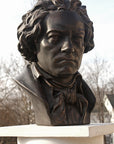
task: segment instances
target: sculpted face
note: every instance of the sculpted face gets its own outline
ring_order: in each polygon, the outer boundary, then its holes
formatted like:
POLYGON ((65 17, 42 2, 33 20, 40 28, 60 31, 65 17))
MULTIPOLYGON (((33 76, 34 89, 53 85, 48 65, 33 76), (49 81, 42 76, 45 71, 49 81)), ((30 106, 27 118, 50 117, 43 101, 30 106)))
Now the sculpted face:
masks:
POLYGON ((50 74, 57 77, 71 74, 75 74, 78 70, 80 66, 84 50, 84 38, 85 34, 84 25, 81 19, 76 13, 77 12, 65 11, 58 11, 50 13, 47 17, 46 17, 44 22, 46 29, 46 30, 40 44, 40 49, 37 55, 38 61, 38 63, 42 69, 43 69, 50 74))

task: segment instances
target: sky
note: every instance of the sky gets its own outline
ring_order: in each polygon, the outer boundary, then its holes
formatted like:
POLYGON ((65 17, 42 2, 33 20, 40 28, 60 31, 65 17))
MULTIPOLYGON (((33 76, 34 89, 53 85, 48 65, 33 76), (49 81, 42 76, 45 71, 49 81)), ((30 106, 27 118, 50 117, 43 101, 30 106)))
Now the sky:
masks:
MULTIPOLYGON (((91 51, 86 54, 84 54, 84 59, 90 60, 91 59, 95 56, 97 56, 112 62, 113 64, 114 62, 114 0, 81 0, 82 4, 85 5, 86 5, 89 17, 93 21, 94 27, 94 34, 95 48, 91 51)), ((19 53, 17 49, 18 40, 17 39, 17 28, 20 23, 21 23, 21 19, 22 15, 26 13, 28 10, 32 8, 34 4, 34 0, 10 0, 8 1, 1 1, 0 4, 0 48, 0 57, 2 57, 8 59, 11 53, 16 54, 14 55, 19 55, 19 53)))
POLYGON ((93 22, 94 26, 94 38, 95 46, 94 50, 91 51, 90 54, 88 52, 88 56, 97 55, 105 59, 112 60, 114 63, 114 43, 113 45, 114 39, 114 0, 96 0, 82 0, 82 3, 87 6, 88 14, 90 18, 93 22))

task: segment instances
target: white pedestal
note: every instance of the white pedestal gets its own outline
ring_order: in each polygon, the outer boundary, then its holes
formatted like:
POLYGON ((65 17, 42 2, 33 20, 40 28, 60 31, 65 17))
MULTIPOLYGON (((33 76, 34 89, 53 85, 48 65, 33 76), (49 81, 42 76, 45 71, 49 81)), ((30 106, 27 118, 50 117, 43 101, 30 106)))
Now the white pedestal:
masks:
POLYGON ((18 138, 18 144, 104 144, 103 136, 98 136, 100 137, 86 138, 70 138, 72 137, 64 138, 18 138))
POLYGON ((1 127, 0 130, 0 136, 3 137, 18 137, 17 141, 18 143, 19 144, 104 144, 104 135, 110 134, 114 132, 114 124, 110 123, 112 124, 93 124, 89 125, 73 126, 45 126, 29 125, 21 126, 5 127, 1 127))

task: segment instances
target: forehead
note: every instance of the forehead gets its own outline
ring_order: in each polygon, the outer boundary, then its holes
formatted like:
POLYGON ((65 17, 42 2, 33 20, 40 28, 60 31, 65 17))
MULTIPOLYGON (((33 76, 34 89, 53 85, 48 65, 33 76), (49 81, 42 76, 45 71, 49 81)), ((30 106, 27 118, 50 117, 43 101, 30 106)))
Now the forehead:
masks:
POLYGON ((83 31, 84 31, 84 25, 80 17, 76 12, 66 11, 58 12, 60 11, 56 12, 58 11, 51 13, 47 16, 45 23, 46 21, 47 32, 52 31, 68 31, 70 30, 78 32, 83 31))

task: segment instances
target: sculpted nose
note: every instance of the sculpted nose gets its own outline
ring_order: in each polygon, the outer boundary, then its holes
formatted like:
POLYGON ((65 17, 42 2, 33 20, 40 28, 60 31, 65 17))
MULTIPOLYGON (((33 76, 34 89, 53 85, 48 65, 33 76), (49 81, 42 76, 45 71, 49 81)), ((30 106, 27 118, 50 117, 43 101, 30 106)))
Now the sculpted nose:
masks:
POLYGON ((66 52, 74 52, 74 50, 71 39, 67 37, 64 41, 64 42, 61 48, 61 52, 65 51, 66 52))

